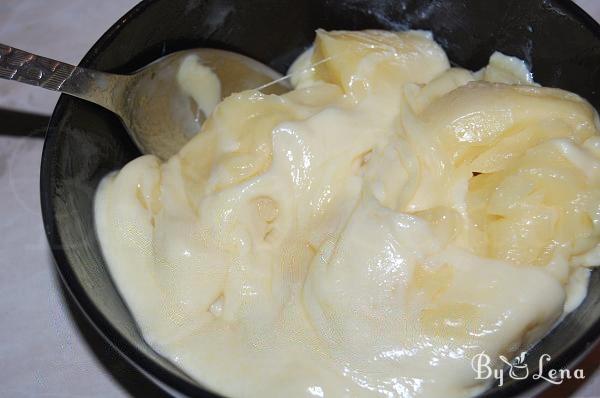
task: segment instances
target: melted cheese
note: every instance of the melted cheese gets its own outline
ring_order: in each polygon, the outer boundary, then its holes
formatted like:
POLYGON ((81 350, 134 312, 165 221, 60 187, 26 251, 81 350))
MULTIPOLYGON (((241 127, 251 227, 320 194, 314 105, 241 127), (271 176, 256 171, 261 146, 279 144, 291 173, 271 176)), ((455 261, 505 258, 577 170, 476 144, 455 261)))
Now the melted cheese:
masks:
POLYGON ((188 55, 182 62, 178 70, 176 77, 177 82, 181 90, 195 101, 195 103, 202 112, 204 116, 210 115, 221 100, 221 84, 219 79, 215 73, 208 67, 201 64, 198 56, 194 55, 188 55))
POLYGON ((566 310, 573 310, 585 296, 589 266, 598 264, 600 212, 598 118, 593 108, 576 94, 536 86, 523 62, 495 53, 489 67, 477 73, 451 67, 444 52, 427 32, 317 32, 316 44, 295 63, 291 71, 296 89, 280 97, 251 90, 230 96, 215 108, 199 134, 165 164, 153 156, 142 156, 106 178, 98 189, 95 209, 98 234, 110 271, 149 344, 207 387, 229 396, 404 397, 467 397, 486 389, 485 381, 475 380, 470 357, 484 351, 492 358, 513 355, 542 337, 566 310))

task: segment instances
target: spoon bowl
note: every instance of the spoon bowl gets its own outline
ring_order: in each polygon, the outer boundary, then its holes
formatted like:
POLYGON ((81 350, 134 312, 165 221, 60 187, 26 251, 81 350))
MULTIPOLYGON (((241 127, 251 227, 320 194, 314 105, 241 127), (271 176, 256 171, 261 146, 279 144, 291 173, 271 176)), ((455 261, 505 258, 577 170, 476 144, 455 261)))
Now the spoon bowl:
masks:
POLYGON ((132 75, 120 109, 114 111, 119 114, 128 130, 130 135, 142 153, 151 153, 163 159, 167 159, 176 153, 192 137, 200 131, 202 124, 212 109, 205 109, 208 103, 213 105, 234 93, 266 86, 262 91, 267 94, 281 94, 290 90, 286 80, 280 80, 282 75, 263 64, 248 57, 228 51, 212 49, 196 49, 173 53, 157 60, 132 75), (209 68, 220 83, 218 93, 211 89, 212 76, 202 76, 202 66, 209 68))

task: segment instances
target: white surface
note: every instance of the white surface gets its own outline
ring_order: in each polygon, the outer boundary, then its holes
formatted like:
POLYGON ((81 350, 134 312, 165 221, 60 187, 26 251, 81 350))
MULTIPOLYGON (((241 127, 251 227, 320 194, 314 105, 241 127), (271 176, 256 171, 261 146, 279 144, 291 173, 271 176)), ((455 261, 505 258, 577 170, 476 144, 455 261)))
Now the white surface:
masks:
MULTIPOLYGON (((161 393, 126 363, 98 337, 66 297, 58 281, 45 239, 39 206, 39 163, 42 143, 40 139, 0 137, 0 230, 2 234, 0 241, 0 397, 124 397, 128 396, 155 397, 161 393)), ((75 63, 110 25, 135 4, 138 0, 0 0, 0 42, 75 63)), ((0 80, 0 108, 15 108, 41 113, 50 113, 57 98, 55 94, 0 80)), ((600 372, 596 371, 600 358, 600 345, 581 364, 586 376, 585 383, 569 383, 545 392, 543 397, 600 397, 600 372)), ((580 4, 587 8, 596 18, 600 18, 600 0, 579 0, 580 4)))
POLYGON ((0 229, 3 233, 0 243, 0 397, 20 398, 31 397, 116 397, 127 396, 126 387, 140 396, 156 390, 105 344, 85 322, 77 312, 70 309, 51 260, 43 228, 39 206, 39 171, 40 157, 43 141, 39 139, 0 137, 0 229), (125 383, 120 383, 112 374, 120 378, 126 377, 125 383))

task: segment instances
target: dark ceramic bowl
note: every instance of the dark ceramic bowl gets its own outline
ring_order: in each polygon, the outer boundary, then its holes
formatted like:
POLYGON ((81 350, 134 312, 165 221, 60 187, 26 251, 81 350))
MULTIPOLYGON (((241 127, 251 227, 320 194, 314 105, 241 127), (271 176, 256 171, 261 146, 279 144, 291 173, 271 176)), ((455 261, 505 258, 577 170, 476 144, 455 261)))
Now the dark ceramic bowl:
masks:
MULTIPOLYGON (((284 72, 294 58, 312 42, 315 29, 355 29, 376 28, 396 30, 411 28, 431 30, 455 64, 474 70, 485 65, 491 53, 496 50, 525 59, 533 69, 534 76, 539 83, 573 91, 588 99, 596 108, 600 109, 600 26, 571 2, 555 0, 259 0, 146 0, 122 18, 97 42, 82 61, 80 65, 106 71, 126 73, 137 69, 169 52, 196 47, 224 48, 245 54, 284 72)), ((54 112, 46 137, 41 170, 41 200, 47 236, 61 275, 68 289, 90 320, 111 344, 152 379, 172 392, 192 396, 211 396, 207 391, 150 349, 143 340, 129 312, 110 278, 94 231, 93 200, 96 187, 104 175, 140 155, 116 116, 98 106, 63 95, 54 112)), ((546 368, 560 368, 572 365, 590 347, 600 334, 600 268, 592 272, 589 293, 584 302, 530 352, 528 366, 534 372, 540 355, 545 352, 553 358, 546 368)), ((531 378, 520 381, 508 379, 502 388, 495 387, 485 393, 485 397, 506 397, 530 393, 541 386, 531 378)))

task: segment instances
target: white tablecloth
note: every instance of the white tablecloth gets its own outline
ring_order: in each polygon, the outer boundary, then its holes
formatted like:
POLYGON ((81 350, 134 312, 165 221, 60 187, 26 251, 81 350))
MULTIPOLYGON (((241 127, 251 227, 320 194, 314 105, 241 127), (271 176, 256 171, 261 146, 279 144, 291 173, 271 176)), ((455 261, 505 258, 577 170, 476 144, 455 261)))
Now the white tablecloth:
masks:
MULTIPOLYGON (((39 202, 39 168, 42 140, 32 137, 0 137, 0 397, 157 397, 162 393, 116 354, 89 325, 66 295, 57 278, 43 231, 39 202)), ((0 0, 0 42, 75 63, 82 57, 92 44, 110 25, 135 4, 137 0, 0 0)), ((57 98, 56 94, 0 80, 0 108, 10 108, 50 114, 57 98)), ((600 372, 594 372, 600 362, 600 346, 580 364, 587 376, 584 382, 570 382, 545 392, 544 397, 600 397, 600 372)), ((580 0, 595 17, 600 17, 600 0, 580 0)))

